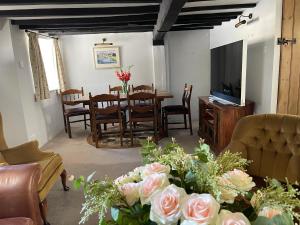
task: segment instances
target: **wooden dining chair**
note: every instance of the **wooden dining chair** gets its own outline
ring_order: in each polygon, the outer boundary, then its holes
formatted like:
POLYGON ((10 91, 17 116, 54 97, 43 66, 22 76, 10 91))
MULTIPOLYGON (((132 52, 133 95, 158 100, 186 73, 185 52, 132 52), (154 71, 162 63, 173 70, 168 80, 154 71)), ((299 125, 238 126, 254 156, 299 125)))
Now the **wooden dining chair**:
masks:
POLYGON ((85 105, 80 101, 84 96, 83 86, 81 90, 75 89, 69 89, 64 91, 60 93, 61 95, 61 100, 63 112, 65 130, 68 134, 69 138, 72 138, 71 125, 71 123, 84 122, 85 129, 87 129, 87 121, 91 119, 86 116, 90 114, 90 113, 89 109, 85 108, 85 105), (70 121, 71 116, 72 117, 77 117, 79 116, 83 116, 83 119, 76 120, 70 121))
POLYGON ((154 92, 154 87, 153 83, 150 85, 139 85, 134 87, 132 84, 132 92, 154 92))
POLYGON ((154 136, 156 143, 158 139, 157 134, 157 122, 158 118, 157 107, 157 94, 155 89, 154 93, 140 92, 130 94, 129 93, 127 98, 128 100, 129 119, 130 129, 131 146, 133 146, 133 137, 134 133, 143 132, 147 130, 145 129, 136 129, 135 123, 136 124, 140 122, 152 122, 154 127, 150 130, 154 132, 154 136), (138 104, 142 101, 148 103, 144 105, 142 105, 138 104))
MULTIPOLYGON (((192 91, 193 86, 185 84, 182 99, 182 104, 180 105, 173 105, 163 106, 162 111, 163 119, 162 119, 164 131, 166 136, 168 136, 168 131, 169 129, 168 124, 182 124, 184 123, 184 127, 183 129, 188 129, 187 124, 187 116, 188 114, 189 123, 190 135, 193 135, 192 125, 191 116, 191 110, 190 103, 192 91), (184 117, 184 122, 179 122, 173 123, 169 123, 168 118, 168 117, 172 115, 183 115, 184 117)), ((171 128, 174 129, 181 129, 183 128, 171 128)))
POLYGON ((119 133, 121 146, 123 146, 123 114, 121 110, 120 103, 120 96, 118 91, 118 95, 107 94, 103 94, 95 96, 92 96, 91 93, 89 94, 90 102, 91 119, 92 129, 93 140, 94 140, 96 144, 96 148, 98 148, 99 137, 100 138, 107 134, 114 134, 119 133), (119 131, 112 131, 102 132, 101 124, 105 125, 112 123, 119 123, 119 131))

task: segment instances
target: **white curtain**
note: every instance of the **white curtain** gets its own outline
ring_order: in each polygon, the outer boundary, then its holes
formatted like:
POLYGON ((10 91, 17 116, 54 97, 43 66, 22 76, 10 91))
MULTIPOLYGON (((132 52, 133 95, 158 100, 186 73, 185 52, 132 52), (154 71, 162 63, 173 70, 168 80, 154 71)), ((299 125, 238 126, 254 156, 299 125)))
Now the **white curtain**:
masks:
POLYGON ((54 42, 55 51, 57 66, 58 74, 60 89, 61 91, 65 91, 66 86, 65 82, 65 78, 64 67, 62 57, 59 46, 58 39, 55 39, 54 42))
POLYGON ((38 35, 34 33, 28 33, 29 39, 29 50, 31 65, 34 82, 36 100, 42 100, 50 98, 50 95, 47 80, 44 66, 42 57, 38 40, 38 35))

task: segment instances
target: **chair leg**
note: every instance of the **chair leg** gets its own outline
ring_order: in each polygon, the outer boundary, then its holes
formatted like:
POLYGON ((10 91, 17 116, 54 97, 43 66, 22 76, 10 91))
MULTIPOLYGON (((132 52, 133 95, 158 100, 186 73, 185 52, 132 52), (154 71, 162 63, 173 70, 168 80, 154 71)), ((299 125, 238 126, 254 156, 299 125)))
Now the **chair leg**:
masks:
POLYGON ((133 146, 133 130, 132 123, 130 120, 130 134, 131 142, 131 146, 133 146))
POLYGON ((67 133, 67 129, 66 118, 64 114, 64 125, 65 133, 67 133))
POLYGON ((67 177, 67 173, 65 169, 64 169, 60 176, 61 176, 61 179, 64 191, 69 191, 70 189, 66 184, 67 177))
POLYGON ((87 121, 86 114, 84 114, 84 122, 85 130, 87 130, 87 121))
POLYGON ((47 220, 47 216, 48 206, 47 199, 44 199, 40 204, 40 210, 42 219, 44 223, 44 225, 50 225, 50 224, 47 220))
POLYGON ((184 121, 185 129, 187 129, 187 121, 186 114, 184 114, 184 121))
POLYGON ((120 138, 121 146, 123 146, 123 121, 121 121, 119 122, 120 130, 120 138))
POLYGON ((70 123, 69 117, 65 118, 67 119, 67 126, 68 134, 69 138, 72 138, 71 128, 70 123))
POLYGON ((105 122, 104 127, 105 132, 107 129, 107 124, 105 122))
POLYGON ((168 116, 166 113, 165 118, 165 133, 166 137, 170 136, 168 134, 168 116))
POLYGON ((153 121, 154 135, 154 141, 157 145, 158 144, 157 129, 157 121, 155 120, 153 121))
POLYGON ((188 117, 189 115, 189 121, 190 131, 190 135, 193 135, 192 122, 191 118, 191 114, 190 111, 188 117))

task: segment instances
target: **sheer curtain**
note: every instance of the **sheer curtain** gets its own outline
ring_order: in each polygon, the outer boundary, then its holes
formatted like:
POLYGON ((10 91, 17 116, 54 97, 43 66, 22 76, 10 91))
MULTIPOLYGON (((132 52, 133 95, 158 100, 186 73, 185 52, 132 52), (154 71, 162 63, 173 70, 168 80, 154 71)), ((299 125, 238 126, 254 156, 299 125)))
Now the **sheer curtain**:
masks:
POLYGON ((64 67, 62 57, 59 46, 58 41, 58 39, 55 39, 54 41, 54 45, 56 57, 57 67, 58 72, 58 76, 60 88, 61 91, 65 91, 66 86, 65 81, 64 67))
POLYGON ((36 100, 42 100, 50 98, 50 95, 47 81, 42 57, 38 40, 38 35, 34 33, 28 33, 29 39, 29 50, 31 65, 34 83, 35 93, 36 100))

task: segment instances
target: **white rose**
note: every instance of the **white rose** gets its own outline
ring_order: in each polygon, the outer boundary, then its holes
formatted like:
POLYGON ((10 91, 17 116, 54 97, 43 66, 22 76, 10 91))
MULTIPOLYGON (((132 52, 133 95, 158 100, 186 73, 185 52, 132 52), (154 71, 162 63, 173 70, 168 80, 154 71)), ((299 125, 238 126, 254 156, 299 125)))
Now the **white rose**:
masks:
POLYGON ((140 185, 139 192, 140 198, 142 205, 147 204, 149 204, 151 200, 151 198, 157 191, 161 190, 167 186, 169 185, 169 181, 167 175, 162 173, 163 174, 160 174, 156 173, 158 174, 153 174, 147 177, 142 181, 141 180, 140 185))
POLYGON ((170 172, 170 168, 167 164, 167 166, 156 162, 155 163, 149 164, 146 165, 142 173, 142 177, 144 178, 152 174, 157 173, 162 173, 169 174, 170 172))
POLYGON ((139 167, 136 168, 132 171, 128 173, 128 176, 133 180, 137 182, 141 181, 141 177, 142 171, 143 171, 145 167, 143 166, 139 167))
POLYGON ((224 203, 225 202, 230 204, 234 203, 234 201, 238 194, 236 190, 235 189, 234 185, 228 180, 223 177, 219 177, 218 180, 218 182, 219 188, 221 192, 221 196, 220 203, 224 203))
POLYGON ((222 177, 226 179, 232 183, 236 188, 237 189, 241 191, 250 191, 254 186, 255 188, 255 184, 252 180, 252 177, 251 177, 246 173, 240 170, 236 169, 232 170, 234 171, 230 171, 224 174, 223 175, 222 177))
POLYGON ((245 216, 244 214, 240 213, 233 213, 229 211, 225 210, 221 210, 221 211, 217 219, 216 225, 251 225, 249 221, 245 216))
POLYGON ((181 216, 181 205, 183 201, 183 200, 186 196, 186 191, 182 188, 177 187, 176 185, 172 184, 167 187, 162 191, 157 192, 154 196, 151 201, 150 220, 157 223, 159 225, 170 225, 177 224, 177 223, 181 216))
POLYGON ((139 199, 139 188, 140 184, 138 183, 129 183, 125 184, 119 188, 120 192, 125 196, 127 203, 129 206, 133 206, 139 199))
POLYGON ((220 204, 214 199, 214 197, 209 194, 191 194, 190 196, 186 198, 183 204, 182 209, 183 224, 188 225, 192 224, 201 225, 206 225, 211 224, 213 225, 215 222, 220 208, 220 204))
POLYGON ((123 175, 121 176, 116 179, 115 179, 114 183, 118 186, 121 186, 127 183, 131 183, 134 182, 134 179, 131 177, 127 175, 123 175))

